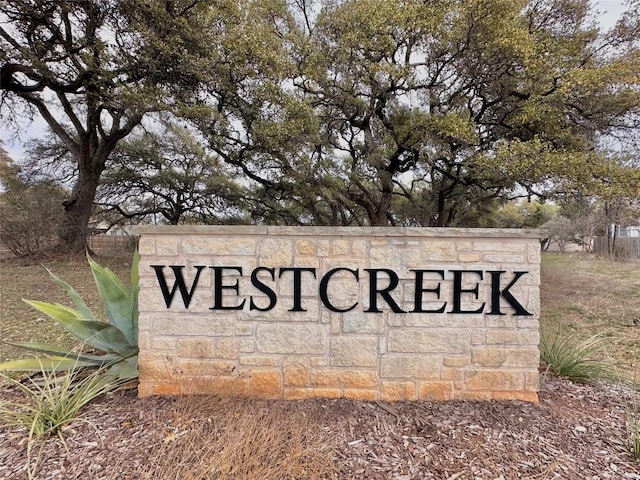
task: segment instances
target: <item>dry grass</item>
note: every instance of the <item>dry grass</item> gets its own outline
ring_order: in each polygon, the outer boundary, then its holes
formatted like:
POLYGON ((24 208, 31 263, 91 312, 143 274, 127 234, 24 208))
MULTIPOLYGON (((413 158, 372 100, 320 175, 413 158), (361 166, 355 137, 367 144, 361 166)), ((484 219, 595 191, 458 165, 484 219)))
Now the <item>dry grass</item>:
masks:
POLYGON ((318 417, 311 412, 293 408, 290 403, 244 400, 231 400, 206 397, 186 397, 178 400, 175 406, 173 428, 166 434, 163 447, 157 451, 141 478, 157 480, 208 480, 223 479, 262 480, 285 480, 330 478, 333 470, 333 446, 328 436, 318 429, 318 417))
POLYGON ((596 335, 605 339, 606 347, 601 352, 604 359, 610 361, 626 379, 631 380, 640 367, 640 262, 631 260, 623 261, 611 261, 607 259, 582 255, 545 254, 543 257, 541 287, 541 322, 543 331, 552 337, 558 331, 567 336, 572 335, 577 339, 586 340, 596 335))

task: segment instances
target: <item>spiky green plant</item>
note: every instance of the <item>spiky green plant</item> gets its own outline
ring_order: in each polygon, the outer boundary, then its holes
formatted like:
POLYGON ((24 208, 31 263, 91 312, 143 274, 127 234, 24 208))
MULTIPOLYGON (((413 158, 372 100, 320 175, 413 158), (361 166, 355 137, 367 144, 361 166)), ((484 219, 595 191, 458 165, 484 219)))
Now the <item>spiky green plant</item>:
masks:
POLYGON ((87 374, 79 369, 68 369, 62 373, 42 364, 40 375, 19 380, 0 373, 0 377, 8 385, 23 394, 18 400, 0 399, 0 423, 21 428, 28 432, 27 453, 27 462, 26 467, 29 479, 34 478, 36 473, 44 445, 43 441, 34 457, 33 452, 36 438, 57 434, 66 448, 62 430, 64 426, 78 419, 82 408, 98 396, 118 388, 126 381, 104 373, 108 366, 102 367, 87 374))
POLYGON ((553 335, 545 334, 541 335, 540 347, 541 359, 547 370, 556 375, 576 381, 586 381, 596 379, 610 379, 615 377, 614 369, 607 360, 602 359, 601 353, 607 346, 606 338, 601 335, 595 335, 583 340, 579 339, 576 333, 566 335, 558 331, 553 335))
POLYGON ((100 265, 89 257, 88 259, 99 294, 103 300, 108 322, 101 321, 88 307, 76 291, 68 284, 49 271, 53 279, 69 295, 75 307, 28 300, 23 301, 53 319, 80 341, 83 347, 80 351, 70 350, 66 348, 39 342, 31 342, 11 344, 17 347, 44 354, 44 357, 21 359, 0 363, 0 371, 67 371, 85 367, 109 367, 104 374, 122 380, 137 379, 138 333, 138 271, 139 255, 135 252, 131 269, 131 285, 129 290, 112 271, 100 265))

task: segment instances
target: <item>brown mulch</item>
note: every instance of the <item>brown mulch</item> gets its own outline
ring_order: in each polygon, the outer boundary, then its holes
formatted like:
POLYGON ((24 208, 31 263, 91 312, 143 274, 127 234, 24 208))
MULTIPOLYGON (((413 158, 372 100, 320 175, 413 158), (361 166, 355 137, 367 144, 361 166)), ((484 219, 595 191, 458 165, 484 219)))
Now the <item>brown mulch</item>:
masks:
MULTIPOLYGON (((634 460, 623 444, 625 415, 631 398, 631 391, 625 387, 605 384, 591 385, 575 384, 563 379, 547 377, 542 381, 539 405, 520 402, 404 402, 392 404, 371 403, 346 400, 319 400, 292 402, 240 401, 267 410, 280 410, 292 418, 304 418, 329 447, 322 455, 332 455, 333 470, 325 478, 387 480, 431 479, 458 480, 556 479, 640 479, 640 461, 634 460)), ((159 477, 150 464, 169 453, 198 423, 211 422, 211 418, 193 418, 186 421, 177 413, 207 411, 206 402, 222 402, 216 398, 199 397, 187 399, 164 397, 137 399, 134 390, 111 394, 95 401, 82 411, 82 420, 73 422, 63 432, 64 442, 54 435, 43 446, 35 479, 127 480, 159 477), (184 408, 183 402, 191 402, 190 410, 184 408)), ((27 434, 23 431, 0 425, 0 479, 27 479, 27 434)), ((0 401, 14 396, 16 392, 0 391, 0 401)), ((232 475, 209 478, 245 478, 232 475)), ((197 478, 187 474, 175 478, 197 478)))

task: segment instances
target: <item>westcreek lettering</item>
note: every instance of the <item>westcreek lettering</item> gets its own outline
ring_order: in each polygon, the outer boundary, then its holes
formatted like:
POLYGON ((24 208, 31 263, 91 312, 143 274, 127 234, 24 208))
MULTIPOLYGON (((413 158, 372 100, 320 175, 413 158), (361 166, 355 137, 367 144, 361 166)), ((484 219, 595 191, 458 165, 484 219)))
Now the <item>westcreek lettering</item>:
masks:
POLYGON ((353 277, 355 287, 365 276, 368 280, 368 307, 363 312, 381 313, 383 303, 395 313, 464 314, 474 314, 507 315, 501 308, 505 304, 511 307, 514 315, 531 315, 514 296, 510 290, 527 271, 513 271, 513 278, 504 278, 508 272, 500 270, 469 270, 411 269, 414 289, 413 309, 403 311, 392 294, 400 282, 397 272, 384 268, 352 269, 345 267, 333 268, 319 277, 315 268, 303 267, 283 267, 279 268, 257 267, 250 272, 251 285, 262 294, 257 304, 253 296, 241 299, 241 295, 238 276, 245 276, 242 266, 193 266, 195 271, 191 285, 187 286, 183 272, 185 265, 151 265, 155 272, 167 309, 171 306, 178 291, 184 306, 188 310, 202 273, 206 270, 212 273, 213 306, 208 309, 222 311, 247 309, 262 312, 272 310, 279 300, 273 286, 280 279, 287 276, 293 279, 291 312, 305 312, 301 286, 303 281, 318 280, 318 293, 323 306, 333 312, 348 312, 358 307, 359 301, 347 306, 335 306, 328 295, 329 284, 337 273, 344 272, 353 277), (485 278, 491 283, 489 296, 479 305, 479 285, 485 278), (451 297, 445 300, 441 298, 441 281, 452 281, 451 297), (173 273, 173 283, 170 289, 165 273, 167 266, 173 273), (463 306, 463 294, 470 294, 474 300, 463 306), (424 308, 424 301, 441 302, 433 308, 424 308), (271 282, 264 280, 265 275, 259 276, 264 271, 271 282), (264 300, 268 300, 267 304, 259 304, 264 300))

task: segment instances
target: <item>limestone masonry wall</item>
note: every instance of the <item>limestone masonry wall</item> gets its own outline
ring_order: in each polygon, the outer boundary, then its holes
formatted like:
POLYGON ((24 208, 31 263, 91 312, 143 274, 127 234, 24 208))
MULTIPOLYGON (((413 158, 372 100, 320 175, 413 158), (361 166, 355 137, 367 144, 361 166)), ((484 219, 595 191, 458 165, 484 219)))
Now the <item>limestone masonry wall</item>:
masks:
POLYGON ((539 321, 540 243, 536 231, 471 229, 303 227, 162 227, 140 227, 139 362, 141 395, 199 393, 293 399, 316 397, 346 397, 355 399, 388 401, 427 399, 518 399, 537 402, 539 353, 539 321), (181 275, 184 284, 175 281, 181 275))

